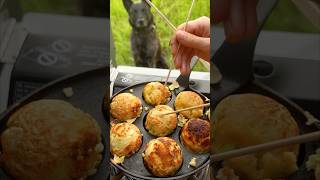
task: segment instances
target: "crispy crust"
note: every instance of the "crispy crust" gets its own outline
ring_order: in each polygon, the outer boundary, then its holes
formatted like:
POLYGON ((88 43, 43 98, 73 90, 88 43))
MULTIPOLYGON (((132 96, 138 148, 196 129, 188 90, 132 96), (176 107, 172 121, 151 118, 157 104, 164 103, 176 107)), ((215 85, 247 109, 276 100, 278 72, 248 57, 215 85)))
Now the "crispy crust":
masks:
MULTIPOLYGON (((227 145, 237 148, 250 146, 298 135, 299 131, 298 125, 285 106, 268 97, 257 94, 241 94, 239 95, 232 95, 227 97, 219 103, 214 112, 215 126, 215 140, 213 148, 217 151, 227 145)), ((256 179, 285 177, 297 170, 297 166, 296 162, 299 149, 299 145, 290 146, 281 148, 269 152, 244 156, 224 161, 225 166, 232 167, 239 176, 246 179, 256 179)))
POLYGON ((144 163, 147 168, 154 175, 158 177, 161 177, 172 176, 178 171, 181 166, 183 162, 183 157, 182 152, 178 144, 172 139, 168 137, 162 137, 152 140, 147 144, 143 159, 144 159, 144 163))
POLYGON ((129 93, 123 93, 119 94, 113 98, 111 103, 110 104, 110 112, 113 117, 118 120, 122 121, 139 117, 142 111, 142 104, 139 98, 129 93))
POLYGON ((144 100, 149 104, 155 106, 155 105, 166 104, 171 95, 171 94, 168 87, 165 86, 159 82, 150 82, 144 86, 143 93, 144 100))
POLYGON ((145 126, 149 133, 155 136, 161 137, 162 136, 166 136, 173 132, 177 125, 177 115, 175 114, 170 114, 161 116, 161 115, 158 114, 169 112, 171 112, 174 110, 170 107, 165 105, 159 105, 154 108, 150 110, 148 114, 146 119, 145 126))
POLYGON ((89 115, 74 107, 69 103, 59 100, 40 100, 29 103, 12 114, 7 124, 8 128, 1 134, 1 140, 2 150, 1 158, 4 167, 10 175, 17 179, 32 179, 36 180, 45 179, 79 179, 95 173, 96 169, 102 158, 103 145, 101 143, 101 132, 95 120, 89 115))
POLYGON ((187 122, 182 129, 181 135, 181 139, 184 146, 185 146, 190 150, 196 153, 204 153, 209 152, 210 146, 210 124, 208 121, 200 119, 192 119, 187 122))
POLYGON ((142 143, 142 135, 139 129, 134 124, 128 123, 118 123, 111 127, 110 132, 110 144, 111 152, 113 155, 122 156, 127 156, 127 157, 133 154, 138 151, 142 143))
MULTIPOLYGON (((178 110, 190 107, 204 104, 204 103, 200 95, 192 91, 184 91, 180 93, 179 93, 175 101, 175 109, 178 110)), ((203 107, 199 107, 201 108, 194 109, 187 111, 183 111, 179 113, 183 115, 183 116, 189 119, 202 117, 201 116, 203 115, 203 107)))

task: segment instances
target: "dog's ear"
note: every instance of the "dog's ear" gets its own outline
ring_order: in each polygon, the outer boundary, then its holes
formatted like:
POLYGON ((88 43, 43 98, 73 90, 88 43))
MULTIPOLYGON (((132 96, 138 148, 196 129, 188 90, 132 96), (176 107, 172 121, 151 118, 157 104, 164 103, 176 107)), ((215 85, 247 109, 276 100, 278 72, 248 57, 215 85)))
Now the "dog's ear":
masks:
POLYGON ((125 8, 129 13, 131 5, 133 4, 132 0, 123 0, 123 3, 125 8))
MULTIPOLYGON (((142 2, 146 4, 146 6, 150 8, 150 6, 145 0, 141 0, 142 2)), ((151 2, 152 2, 152 0, 148 0, 151 2)))

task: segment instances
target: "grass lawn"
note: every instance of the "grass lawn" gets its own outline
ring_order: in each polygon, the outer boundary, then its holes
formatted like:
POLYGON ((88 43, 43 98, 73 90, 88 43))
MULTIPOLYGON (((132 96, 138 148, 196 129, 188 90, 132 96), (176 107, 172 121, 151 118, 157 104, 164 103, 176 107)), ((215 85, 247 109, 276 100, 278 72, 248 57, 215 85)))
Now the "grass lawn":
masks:
MULTIPOLYGON (((134 65, 132 54, 131 56, 130 37, 131 27, 128 21, 128 15, 123 5, 122 0, 111 0, 110 3, 111 10, 110 11, 111 27, 114 38, 116 51, 116 59, 118 65, 134 65)), ((166 15, 175 26, 177 26, 185 21, 186 19, 191 2, 191 0, 178 0, 174 1, 170 0, 153 0, 152 2, 166 15)), ((168 64, 172 61, 171 51, 169 45, 169 41, 173 33, 171 29, 166 25, 152 9, 154 16, 156 26, 156 30, 161 42, 162 49, 166 54, 168 64)), ((210 0, 198 0, 195 4, 192 15, 191 19, 197 18, 201 16, 210 16, 210 0)), ((194 70, 205 70, 202 64, 198 63, 194 70)))

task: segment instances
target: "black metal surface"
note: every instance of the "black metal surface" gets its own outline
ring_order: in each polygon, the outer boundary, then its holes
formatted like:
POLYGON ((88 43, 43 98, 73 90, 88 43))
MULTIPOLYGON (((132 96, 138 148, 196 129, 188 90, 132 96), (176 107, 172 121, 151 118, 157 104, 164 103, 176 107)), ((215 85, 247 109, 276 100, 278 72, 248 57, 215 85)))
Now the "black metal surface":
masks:
POLYGON ((220 83, 224 89, 219 89, 219 91, 214 93, 215 100, 219 101, 227 95, 232 93, 236 90, 247 84, 253 77, 253 68, 252 70, 253 63, 253 59, 256 43, 259 35, 267 19, 276 5, 279 0, 260 0, 257 6, 257 18, 258 20, 257 33, 255 37, 249 39, 245 39, 235 43, 230 43, 225 40, 213 56, 211 61, 216 65, 223 77, 220 83))
MULTIPOLYGON (((179 84, 180 87, 184 88, 188 88, 189 86, 190 85, 191 85, 189 81, 191 72, 190 71, 190 73, 186 75, 180 74, 178 78, 176 80, 179 84)), ((191 59, 190 66, 191 71, 193 71, 192 70, 198 61, 198 58, 196 57, 194 57, 191 59)))
POLYGON ((18 56, 12 72, 9 98, 8 105, 11 105, 17 101, 22 96, 29 93, 47 83, 67 75, 99 68, 108 65, 107 57, 109 57, 108 48, 108 44, 103 40, 95 40, 89 39, 48 35, 28 34, 28 35, 18 56), (20 83, 30 87, 34 84, 39 84, 39 86, 33 88, 23 94, 16 91, 23 90, 28 90, 18 87, 20 83))
MULTIPOLYGON (((103 113, 101 107, 105 93, 109 91, 107 82, 108 82, 107 67, 106 67, 70 76, 53 82, 38 90, 32 94, 28 96, 18 103, 12 106, 2 114, 0 116, 0 131, 2 132, 6 127, 6 123, 8 119, 13 112, 21 107, 26 104, 33 101, 41 99, 60 99, 66 101, 70 103, 76 107, 89 114, 96 119, 101 129, 102 135, 102 139, 104 146, 103 159, 99 166, 96 174, 87 178, 90 180, 97 180, 106 179, 109 175, 109 136, 108 132, 109 124, 104 120, 103 113), (64 97, 62 90, 67 87, 72 87, 74 92, 73 96, 69 98, 64 97)), ((4 170, 0 170, 0 180, 9 180, 10 178, 5 172, 4 170)))
MULTIPOLYGON (((311 126, 306 126, 307 119, 304 113, 304 110, 294 103, 286 98, 275 92, 271 89, 267 87, 256 81, 252 81, 252 82, 248 84, 242 88, 233 93, 235 94, 250 93, 255 93, 263 95, 271 98, 275 100, 286 107, 296 121, 300 129, 300 134, 303 134, 313 132, 319 130, 315 125, 311 126)), ((312 142, 310 143, 300 144, 300 149, 298 159, 299 170, 287 178, 285 179, 292 180, 311 180, 315 179, 313 171, 307 171, 306 167, 306 163, 310 155, 315 153, 316 149, 320 147, 320 142, 312 142)), ((215 162, 211 161, 214 166, 213 170, 216 175, 218 170, 221 166, 220 162, 215 162)), ((212 87, 212 92, 215 92, 216 87, 212 87)))
MULTIPOLYGON (((254 80, 253 76, 252 61, 256 40, 264 24, 278 0, 260 0, 258 6, 258 32, 255 39, 247 40, 242 41, 236 44, 232 44, 225 42, 223 44, 213 57, 214 58, 210 60, 215 63, 223 75, 223 78, 219 84, 211 84, 211 93, 213 104, 213 110, 221 100, 229 94, 254 93, 261 94, 269 97, 277 101, 288 109, 300 128, 300 134, 316 131, 319 130, 314 126, 306 126, 307 119, 302 108, 286 98, 277 93, 271 89, 254 80)), ((316 148, 320 146, 320 142, 315 142, 311 143, 301 144, 298 159, 299 170, 287 178, 293 180, 310 180, 315 179, 312 171, 307 171, 305 164, 309 155, 315 153, 316 148)), ((221 166, 220 162, 210 162, 214 163, 213 173, 216 174, 218 170, 221 166)))
MULTIPOLYGON (((196 154, 189 151, 181 144, 179 136, 180 132, 182 128, 178 126, 174 132, 168 136, 174 139, 178 144, 181 148, 184 157, 184 161, 182 166, 175 176, 171 177, 161 178, 154 177, 146 168, 144 165, 142 155, 145 149, 146 144, 151 140, 157 138, 148 133, 144 126, 144 119, 147 114, 144 108, 140 117, 136 119, 134 123, 140 130, 143 135, 143 143, 141 147, 138 152, 131 156, 125 159, 123 165, 114 164, 113 165, 125 173, 126 175, 135 179, 160 179, 173 180, 182 179, 190 176, 198 172, 209 164, 210 160, 210 156, 209 153, 203 154, 196 154), (197 158, 197 168, 189 168, 188 165, 192 157, 197 158)), ((134 91, 132 93, 140 99, 142 103, 143 107, 149 107, 149 111, 154 106, 149 105, 144 101, 142 96, 143 88, 148 82, 138 84, 125 88, 112 96, 112 98, 121 93, 126 92, 131 93, 130 90, 131 89, 134 91)), ((172 92, 171 100, 166 104, 173 108, 174 108, 174 102, 176 97, 178 93, 184 90, 190 90, 200 94, 204 101, 206 96, 202 94, 193 89, 189 88, 185 89, 181 87, 172 92)), ((204 111, 208 109, 206 107, 204 111)))

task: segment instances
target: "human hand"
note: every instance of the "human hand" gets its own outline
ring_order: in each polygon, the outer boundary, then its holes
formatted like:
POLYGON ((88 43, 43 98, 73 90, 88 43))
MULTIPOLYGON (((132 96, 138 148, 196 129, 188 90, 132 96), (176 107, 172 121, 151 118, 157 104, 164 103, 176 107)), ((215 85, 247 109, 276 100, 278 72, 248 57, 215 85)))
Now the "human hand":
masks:
POLYGON ((177 69, 180 69, 181 73, 185 75, 190 73, 190 61, 193 56, 197 56, 202 59, 209 61, 210 59, 210 19, 207 17, 201 17, 197 19, 188 22, 187 26, 186 31, 184 31, 186 24, 182 24, 178 27, 176 32, 174 36, 172 37, 171 42, 172 54, 175 59, 175 65, 177 69), (179 48, 179 52, 178 53, 178 48, 179 48))
POLYGON ((229 43, 234 43, 247 38, 251 38, 255 36, 257 32, 257 15, 256 8, 258 0, 216 0, 213 2, 213 6, 211 14, 213 14, 212 20, 214 24, 224 22, 224 27, 226 39, 229 43))

